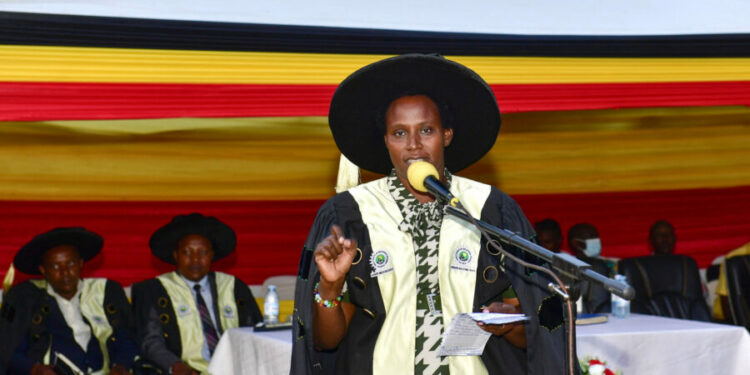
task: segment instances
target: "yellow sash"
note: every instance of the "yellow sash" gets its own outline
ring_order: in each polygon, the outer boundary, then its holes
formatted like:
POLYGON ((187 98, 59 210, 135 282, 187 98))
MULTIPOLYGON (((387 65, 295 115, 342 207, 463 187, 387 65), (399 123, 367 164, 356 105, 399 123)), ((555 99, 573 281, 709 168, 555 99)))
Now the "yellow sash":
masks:
MULTIPOLYGON (((202 351, 205 339, 198 310, 193 292, 179 275, 175 272, 170 272, 157 277, 165 289, 172 303, 181 339, 182 353, 182 359, 191 367, 203 373, 207 373, 208 363, 202 356, 202 351)), ((234 277, 220 272, 215 272, 218 297, 216 296, 220 310, 219 317, 223 331, 239 326, 239 318, 234 293, 234 277)))
POLYGON ((83 279, 80 301, 81 313, 84 318, 88 321, 92 329, 92 333, 98 341, 103 357, 103 365, 101 370, 92 373, 93 375, 108 374, 110 369, 109 362, 109 357, 107 347, 107 341, 113 333, 113 329, 107 319, 104 307, 104 298, 107 279, 102 278, 94 279, 83 279))

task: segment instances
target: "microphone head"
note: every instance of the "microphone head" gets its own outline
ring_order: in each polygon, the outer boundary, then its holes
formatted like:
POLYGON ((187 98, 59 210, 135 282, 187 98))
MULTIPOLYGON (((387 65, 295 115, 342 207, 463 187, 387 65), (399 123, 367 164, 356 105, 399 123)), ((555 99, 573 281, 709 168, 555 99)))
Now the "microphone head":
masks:
POLYGON ((622 297, 627 300, 630 301, 634 299, 636 293, 634 288, 632 286, 628 285, 627 286, 623 291, 623 295, 620 297, 622 297))
POLYGON ((425 179, 429 176, 433 176, 434 178, 439 179, 438 173, 435 167, 431 163, 424 161, 417 161, 410 164, 407 170, 407 178, 412 187, 417 190, 421 192, 426 192, 428 191, 424 184, 425 179))

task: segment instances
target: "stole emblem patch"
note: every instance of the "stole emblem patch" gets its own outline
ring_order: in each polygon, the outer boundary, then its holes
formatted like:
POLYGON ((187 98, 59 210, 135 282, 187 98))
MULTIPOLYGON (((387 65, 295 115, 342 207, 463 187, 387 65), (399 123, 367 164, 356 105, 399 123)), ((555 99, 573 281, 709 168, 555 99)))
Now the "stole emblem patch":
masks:
POLYGON ((183 317, 188 315, 190 314, 190 310, 186 305, 182 304, 177 307, 177 313, 179 317, 183 317))
POLYGON ((371 272, 371 277, 376 277, 393 271, 393 267, 389 253, 385 250, 378 250, 373 253, 370 258, 371 272))
POLYGON ((228 318, 233 318, 234 316, 234 310, 231 306, 227 305, 222 309, 222 311, 224 316, 228 318))
POLYGON ((459 247, 454 251, 454 255, 451 264, 451 268, 453 269, 472 272, 476 271, 476 267, 472 267, 472 261, 474 256, 470 250, 464 247, 459 247))

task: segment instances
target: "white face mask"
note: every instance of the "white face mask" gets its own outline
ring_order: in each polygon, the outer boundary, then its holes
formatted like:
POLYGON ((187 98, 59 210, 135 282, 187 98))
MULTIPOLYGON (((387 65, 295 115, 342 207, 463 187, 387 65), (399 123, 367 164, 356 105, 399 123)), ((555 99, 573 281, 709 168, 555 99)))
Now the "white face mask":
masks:
POLYGON ((586 246, 584 250, 583 249, 584 254, 588 257, 595 257, 601 254, 601 243, 600 238, 591 238, 584 241, 586 246))

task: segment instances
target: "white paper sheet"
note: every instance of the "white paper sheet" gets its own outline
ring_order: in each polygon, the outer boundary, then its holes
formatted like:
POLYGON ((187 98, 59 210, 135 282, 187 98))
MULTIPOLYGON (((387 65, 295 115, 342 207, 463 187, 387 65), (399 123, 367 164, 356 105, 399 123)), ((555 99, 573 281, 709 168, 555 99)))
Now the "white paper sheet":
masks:
POLYGON ((505 324, 529 319, 522 314, 482 313, 461 313, 454 316, 444 334, 441 346, 438 351, 440 356, 454 355, 458 356, 481 355, 488 340, 491 334, 478 326, 476 322, 480 321, 489 324, 505 324))
POLYGON ((515 322, 520 321, 528 320, 528 318, 523 314, 490 313, 485 313, 476 312, 472 313, 467 313, 473 320, 478 322, 482 322, 486 324, 506 324, 515 322))
POLYGON ((467 314, 456 314, 452 319, 448 327, 444 333, 441 346, 437 353, 442 356, 451 355, 481 355, 484 347, 491 334, 481 329, 471 317, 467 314))

